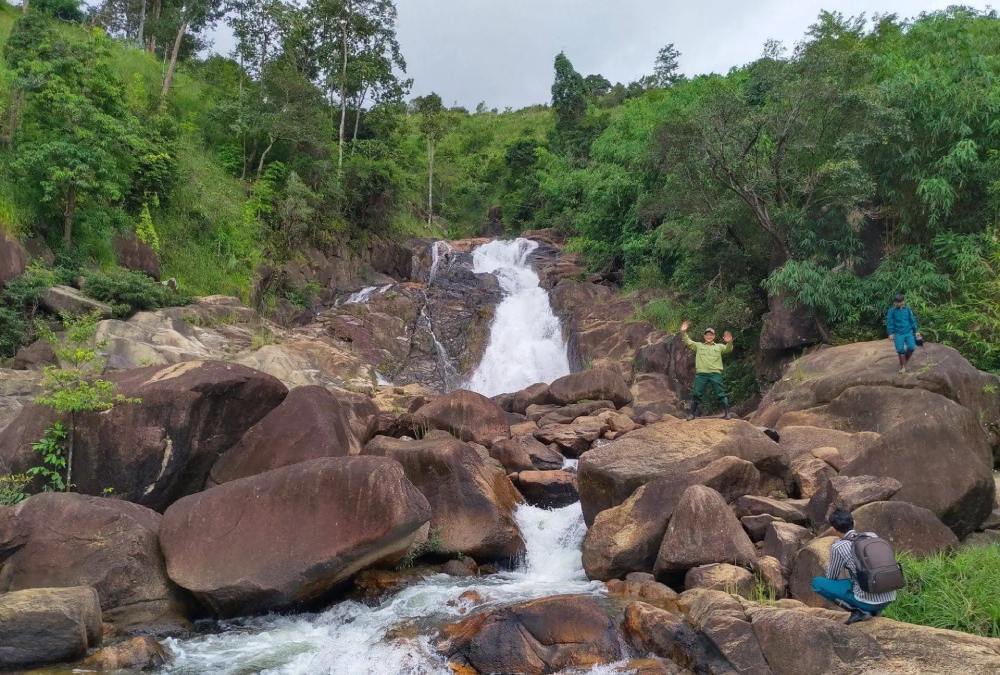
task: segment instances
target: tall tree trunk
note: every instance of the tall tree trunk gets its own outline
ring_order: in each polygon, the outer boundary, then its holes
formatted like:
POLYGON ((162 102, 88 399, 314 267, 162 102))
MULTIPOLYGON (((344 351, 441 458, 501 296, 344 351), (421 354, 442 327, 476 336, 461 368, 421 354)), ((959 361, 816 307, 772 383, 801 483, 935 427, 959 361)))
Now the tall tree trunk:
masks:
POLYGON ((165 104, 166 98, 171 88, 176 69, 180 49, 189 23, 185 20, 180 24, 171 53, 160 96, 160 104, 161 108, 165 104))
POLYGON ((27 14, 29 5, 29 1, 27 0, 22 0, 22 14, 27 14))
POLYGON ((339 131, 339 138, 338 177, 342 174, 346 122, 347 100, 347 71, 348 47, 347 43, 348 29, 348 24, 351 14, 351 5, 349 1, 346 6, 346 11, 347 15, 342 24, 342 39, 343 51, 341 81, 340 91, 341 107, 341 113, 339 131))
POLYGON ((428 225, 432 225, 433 213, 433 185, 434 165, 436 145, 433 140, 428 139, 428 225))
POLYGON ((72 244, 72 235, 75 213, 77 198, 77 190, 75 184, 71 184, 67 191, 66 198, 66 203, 64 208, 63 237, 64 248, 69 251, 72 244))
MULTIPOLYGON (((154 0, 152 15, 155 22, 161 18, 162 4, 162 0, 154 0)), ((155 34, 151 34, 147 42, 147 51, 152 54, 155 54, 156 46, 156 35, 155 34)))
POLYGON ((9 146, 13 148, 17 129, 19 124, 20 110, 23 104, 24 93, 19 89, 13 88, 11 92, 7 123, 2 140, 9 146))
POLYGON ((137 43, 141 48, 144 44, 145 23, 147 4, 147 0, 142 0, 140 8, 139 24, 137 34, 137 43))
POLYGON ((268 134, 269 144, 265 149, 261 155, 258 165, 256 174, 256 178, 259 180, 261 176, 266 157, 273 147, 276 139, 272 134, 268 134))
POLYGON ((356 143, 359 131, 359 125, 362 112, 362 108, 367 95, 368 87, 365 87, 359 95, 355 107, 355 117, 352 141, 351 154, 353 157, 354 145, 356 143))

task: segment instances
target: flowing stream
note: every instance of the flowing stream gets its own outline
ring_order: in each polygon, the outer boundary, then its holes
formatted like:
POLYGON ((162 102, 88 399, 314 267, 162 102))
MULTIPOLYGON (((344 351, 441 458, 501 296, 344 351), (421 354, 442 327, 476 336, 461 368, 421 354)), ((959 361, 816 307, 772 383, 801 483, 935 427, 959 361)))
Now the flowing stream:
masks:
POLYGON ((465 387, 487 396, 517 391, 537 382, 550 382, 570 372, 567 350, 560 322, 553 312, 548 294, 540 285, 539 278, 528 262, 528 257, 539 246, 536 242, 520 238, 510 241, 494 240, 473 250, 473 272, 496 274, 505 296, 497 307, 487 347, 479 365, 465 387))
MULTIPOLYGON (((185 639, 167 641, 176 658, 164 672, 188 675, 257 673, 362 675, 451 673, 446 661, 432 643, 439 626, 467 615, 473 609, 560 594, 602 594, 605 586, 588 580, 582 567, 581 546, 586 530, 579 502, 551 511, 522 503, 514 513, 526 545, 525 557, 516 568, 488 576, 463 578, 437 574, 405 588, 375 607, 353 601, 340 602, 319 613, 267 616, 215 623, 204 633, 185 639), (475 591, 480 599, 474 602, 459 599, 466 591, 475 591)), ((570 371, 560 323, 527 258, 538 245, 525 239, 489 242, 473 251, 474 272, 496 274, 505 296, 498 306, 484 357, 466 386, 485 395, 512 392, 539 381, 550 382, 570 371)), ((445 242, 435 244, 429 279, 431 283, 451 249, 445 242)), ((372 286, 350 296, 346 302, 364 302, 380 289, 372 286)), ((590 672, 616 672, 613 666, 599 668, 590 672)), ((567 460, 566 467, 575 468, 575 460, 567 460)), ((434 333, 429 317, 425 315, 430 332, 434 333)))
POLYGON ((481 597, 478 607, 569 593, 602 594, 604 584, 588 581, 582 567, 580 547, 586 531, 579 502, 559 509, 547 510, 521 504, 515 515, 526 544, 525 558, 516 569, 482 577, 461 578, 438 574, 408 587, 374 607, 352 601, 341 602, 320 613, 262 617, 219 623, 215 632, 183 640, 167 641, 176 658, 165 672, 188 675, 208 673, 239 674, 243 673, 368 675, 450 673, 447 663, 431 644, 437 625, 466 616, 473 606, 458 599, 464 591, 476 591, 481 597))

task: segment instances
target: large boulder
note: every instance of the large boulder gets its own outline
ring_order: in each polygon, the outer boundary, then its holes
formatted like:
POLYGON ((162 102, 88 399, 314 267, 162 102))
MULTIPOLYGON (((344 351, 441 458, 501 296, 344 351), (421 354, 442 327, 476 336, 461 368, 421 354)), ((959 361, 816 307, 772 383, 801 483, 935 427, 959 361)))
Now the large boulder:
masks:
MULTIPOLYGON (((950 675, 957 672, 983 674, 1000 672, 1000 639, 977 636, 966 633, 880 618, 855 625, 856 629, 878 641, 887 663, 894 663, 901 673, 925 675, 950 675)), ((872 672, 877 672, 877 663, 872 672)))
POLYGON ((725 562, 749 567, 753 565, 757 557, 756 549, 723 497, 716 490, 695 484, 684 491, 674 511, 659 550, 654 570, 658 576, 676 577, 690 568, 711 563, 725 562))
MULTIPOLYGON (((108 379, 115 383, 120 393, 139 402, 118 404, 112 411, 78 415, 73 466, 73 482, 81 493, 99 495, 109 490, 123 499, 161 510, 180 497, 200 490, 214 462, 255 424, 283 400, 288 390, 270 375, 231 363, 194 361, 165 367, 148 367, 111 374, 108 379)), ((12 471, 26 471, 32 458, 30 447, 55 419, 50 410, 34 404, 25 407, 18 416, 0 435, 0 458, 14 458, 12 471)))
POLYGON ((513 513, 520 498, 502 467, 488 457, 484 458, 471 446, 445 434, 436 432, 420 441, 404 440, 378 436, 366 446, 364 453, 392 458, 402 465, 407 477, 426 497, 432 510, 431 529, 440 538, 443 549, 468 555, 480 561, 506 560, 513 558, 523 551, 524 543, 513 513))
POLYGON ((358 455, 374 434, 378 411, 368 398, 346 392, 333 393, 324 387, 308 386, 293 389, 279 406, 270 412, 254 426, 214 464, 210 474, 211 481, 218 484, 304 461, 326 457, 358 455))
POLYGON ((624 503, 599 513, 588 530, 583 545, 582 557, 585 570, 590 578, 605 580, 622 576, 633 571, 651 571, 669 521, 684 491, 692 485, 701 484, 716 490, 729 500, 755 490, 759 482, 759 472, 752 464, 734 457, 723 457, 701 469, 674 477, 659 478, 638 488, 624 503))
POLYGON ((860 532, 875 532, 881 537, 889 541, 897 552, 904 551, 916 556, 922 557, 956 548, 959 542, 954 533, 937 518, 931 511, 905 502, 887 501, 878 501, 863 506, 854 511, 855 529, 860 532))
POLYGON ((164 514, 160 537, 170 579, 191 592, 216 616, 230 616, 291 608, 322 600, 357 572, 376 563, 394 563, 403 556, 431 515, 427 501, 407 479, 398 463, 377 457, 345 457, 311 460, 231 482, 179 500, 164 514))
POLYGON ((552 402, 549 392, 549 385, 545 383, 537 383, 515 393, 514 393, 511 405, 511 411, 520 414, 525 414, 526 410, 529 405, 547 404, 552 402))
POLYGON ((594 417, 587 416, 579 418, 568 424, 549 424, 542 426, 534 435, 540 441, 546 444, 554 444, 560 448, 564 454, 570 457, 578 457, 590 448, 592 443, 602 436, 610 427, 607 421, 594 417))
POLYGON ((637 417, 647 413, 664 416, 668 415, 678 417, 682 416, 685 406, 676 393, 668 376, 661 373, 641 373, 636 375, 630 387, 632 399, 630 406, 633 412, 637 417))
POLYGON ((513 479, 514 483, 519 491, 525 498, 528 503, 543 508, 560 508, 578 501, 577 478, 575 473, 563 470, 541 471, 530 470, 517 473, 513 479))
POLYGON ((510 426, 503 410, 490 399, 480 394, 465 390, 458 390, 435 400, 420 408, 415 414, 416 420, 430 428, 446 431, 462 441, 472 441, 489 447, 495 439, 510 438, 510 426))
POLYGON ((14 238, 9 236, 0 229, 0 291, 9 282, 21 275, 27 267, 29 260, 28 251, 14 238))
POLYGON ((768 298, 769 311, 762 316, 762 323, 759 343, 760 349, 771 352, 780 352, 804 347, 819 342, 820 338, 815 319, 811 312, 805 307, 796 303, 793 299, 784 294, 779 294, 768 298))
POLYGON ((130 270, 144 273, 156 280, 160 279, 160 263, 157 253, 152 247, 138 239, 134 234, 122 235, 115 236, 113 244, 119 265, 130 270))
POLYGON ((686 670, 681 672, 712 673, 736 672, 714 644, 704 635, 693 628, 678 614, 645 602, 636 601, 627 606, 622 627, 630 643, 639 653, 650 653, 664 658, 686 670))
POLYGON ((561 469, 564 463, 564 456, 553 447, 545 445, 536 439, 532 434, 514 435, 511 439, 501 439, 495 442, 489 449, 491 456, 500 461, 508 472, 529 471, 535 469, 543 471, 561 469))
POLYGON ((842 675, 853 675, 873 667, 884 666, 883 652, 877 641, 868 635, 842 623, 800 611, 771 608, 757 608, 750 612, 753 632, 774 675, 801 675, 805 673, 826 673, 842 675))
POLYGON ((76 659, 84 655, 89 648, 99 646, 102 640, 101 613, 96 592, 91 587, 80 586, 64 588, 42 588, 13 592, 0 595, 0 670, 6 671, 76 659))
POLYGON ((771 556, 779 561, 783 569, 787 571, 791 569, 799 550, 812 536, 811 532, 804 527, 786 522, 773 522, 768 527, 763 541, 762 554, 766 556, 771 556))
POLYGON ((904 486, 895 498, 932 510, 960 537, 974 530, 987 516, 995 487, 991 485, 992 447, 1000 445, 1000 380, 994 375, 978 371, 950 347, 929 344, 917 352, 908 373, 900 373, 891 346, 885 341, 840 346, 805 356, 789 366, 783 379, 773 387, 751 421, 781 430, 787 426, 823 427, 851 433, 872 432, 881 435, 878 442, 861 450, 841 471, 842 475, 892 476, 904 486))
POLYGON ((831 547, 840 537, 827 536, 814 539, 801 547, 796 555, 790 571, 788 583, 789 596, 813 607, 835 607, 814 592, 811 587, 812 579, 817 576, 825 576, 830 557, 831 547))
POLYGON ((756 583, 754 575, 749 570, 726 563, 714 563, 692 568, 684 576, 684 589, 691 589, 698 588, 723 591, 744 596, 748 596, 754 591, 756 583))
POLYGON ((674 476, 702 468, 722 457, 733 456, 753 463, 763 475, 783 484, 788 468, 787 458, 779 446, 760 429, 741 420, 701 419, 689 422, 670 418, 626 434, 612 442, 583 454, 579 464, 581 502, 586 521, 590 525, 599 512, 622 503, 639 487, 659 477, 674 476))
POLYGON ((153 670, 164 666, 171 660, 171 652, 150 636, 137 636, 112 645, 101 648, 82 661, 78 666, 83 670, 102 672, 115 671, 124 671, 135 672, 153 670))
POLYGON ((837 508, 852 511, 868 503, 888 500, 899 491, 902 486, 900 482, 892 478, 873 476, 838 476, 828 480, 810 500, 807 507, 808 515, 814 527, 821 528, 826 526, 829 515, 837 508))
POLYGON ((582 416, 592 416, 602 412, 614 412, 615 406, 611 401, 598 400, 570 404, 555 408, 537 420, 537 424, 541 427, 551 424, 569 424, 582 416))
POLYGON ((184 601, 178 588, 168 579, 158 537, 162 516, 151 509, 121 500, 94 497, 71 493, 43 493, 31 497, 15 507, 0 509, 0 593, 33 588, 87 586, 96 589, 105 621, 113 624, 118 632, 172 633, 187 627, 184 601))
POLYGON ((54 314, 76 316, 88 314, 95 314, 102 319, 110 319, 114 313, 111 306, 87 296, 72 287, 61 285, 57 285, 48 289, 42 297, 40 303, 45 309, 54 314))
POLYGON ((614 624, 594 598, 582 596, 555 596, 490 610, 442 628, 443 638, 438 648, 447 656, 454 671, 469 673, 508 673, 537 674, 557 672, 572 668, 587 668, 614 661, 622 656, 619 636, 614 624))
POLYGON ((564 405, 584 401, 598 401, 607 400, 613 402, 617 408, 627 404, 631 401, 631 395, 625 381, 619 373, 613 370, 605 368, 597 368, 564 376, 554 381, 549 387, 549 396, 554 402, 564 405))

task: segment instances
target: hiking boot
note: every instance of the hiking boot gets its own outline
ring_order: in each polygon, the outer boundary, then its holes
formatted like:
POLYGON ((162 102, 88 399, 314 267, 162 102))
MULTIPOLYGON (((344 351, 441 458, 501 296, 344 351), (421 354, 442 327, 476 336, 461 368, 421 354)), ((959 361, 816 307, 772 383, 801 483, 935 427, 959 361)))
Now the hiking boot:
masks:
POLYGON ((903 374, 907 373, 907 369, 906 366, 901 366, 898 372, 902 374, 903 374))
POLYGON ((724 420, 728 420, 733 419, 733 415, 731 413, 728 404, 725 408, 724 412, 723 417, 724 420))
POLYGON ((687 414, 686 419, 687 421, 691 421, 695 419, 696 415, 693 411, 687 414))
POLYGON ((870 614, 861 610, 855 609, 845 623, 847 625, 851 625, 858 622, 862 622, 872 618, 870 614))

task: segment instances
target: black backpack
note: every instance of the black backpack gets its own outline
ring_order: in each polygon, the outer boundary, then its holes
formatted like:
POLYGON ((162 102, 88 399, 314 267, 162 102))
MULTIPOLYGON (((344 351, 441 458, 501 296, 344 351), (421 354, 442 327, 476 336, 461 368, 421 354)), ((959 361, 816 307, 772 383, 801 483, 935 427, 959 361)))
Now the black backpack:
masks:
POLYGON ((888 542, 872 533, 855 534, 852 539, 853 549, 856 560, 856 581, 864 592, 876 594, 899 590, 906 586, 902 568, 896 560, 892 547, 888 542))

